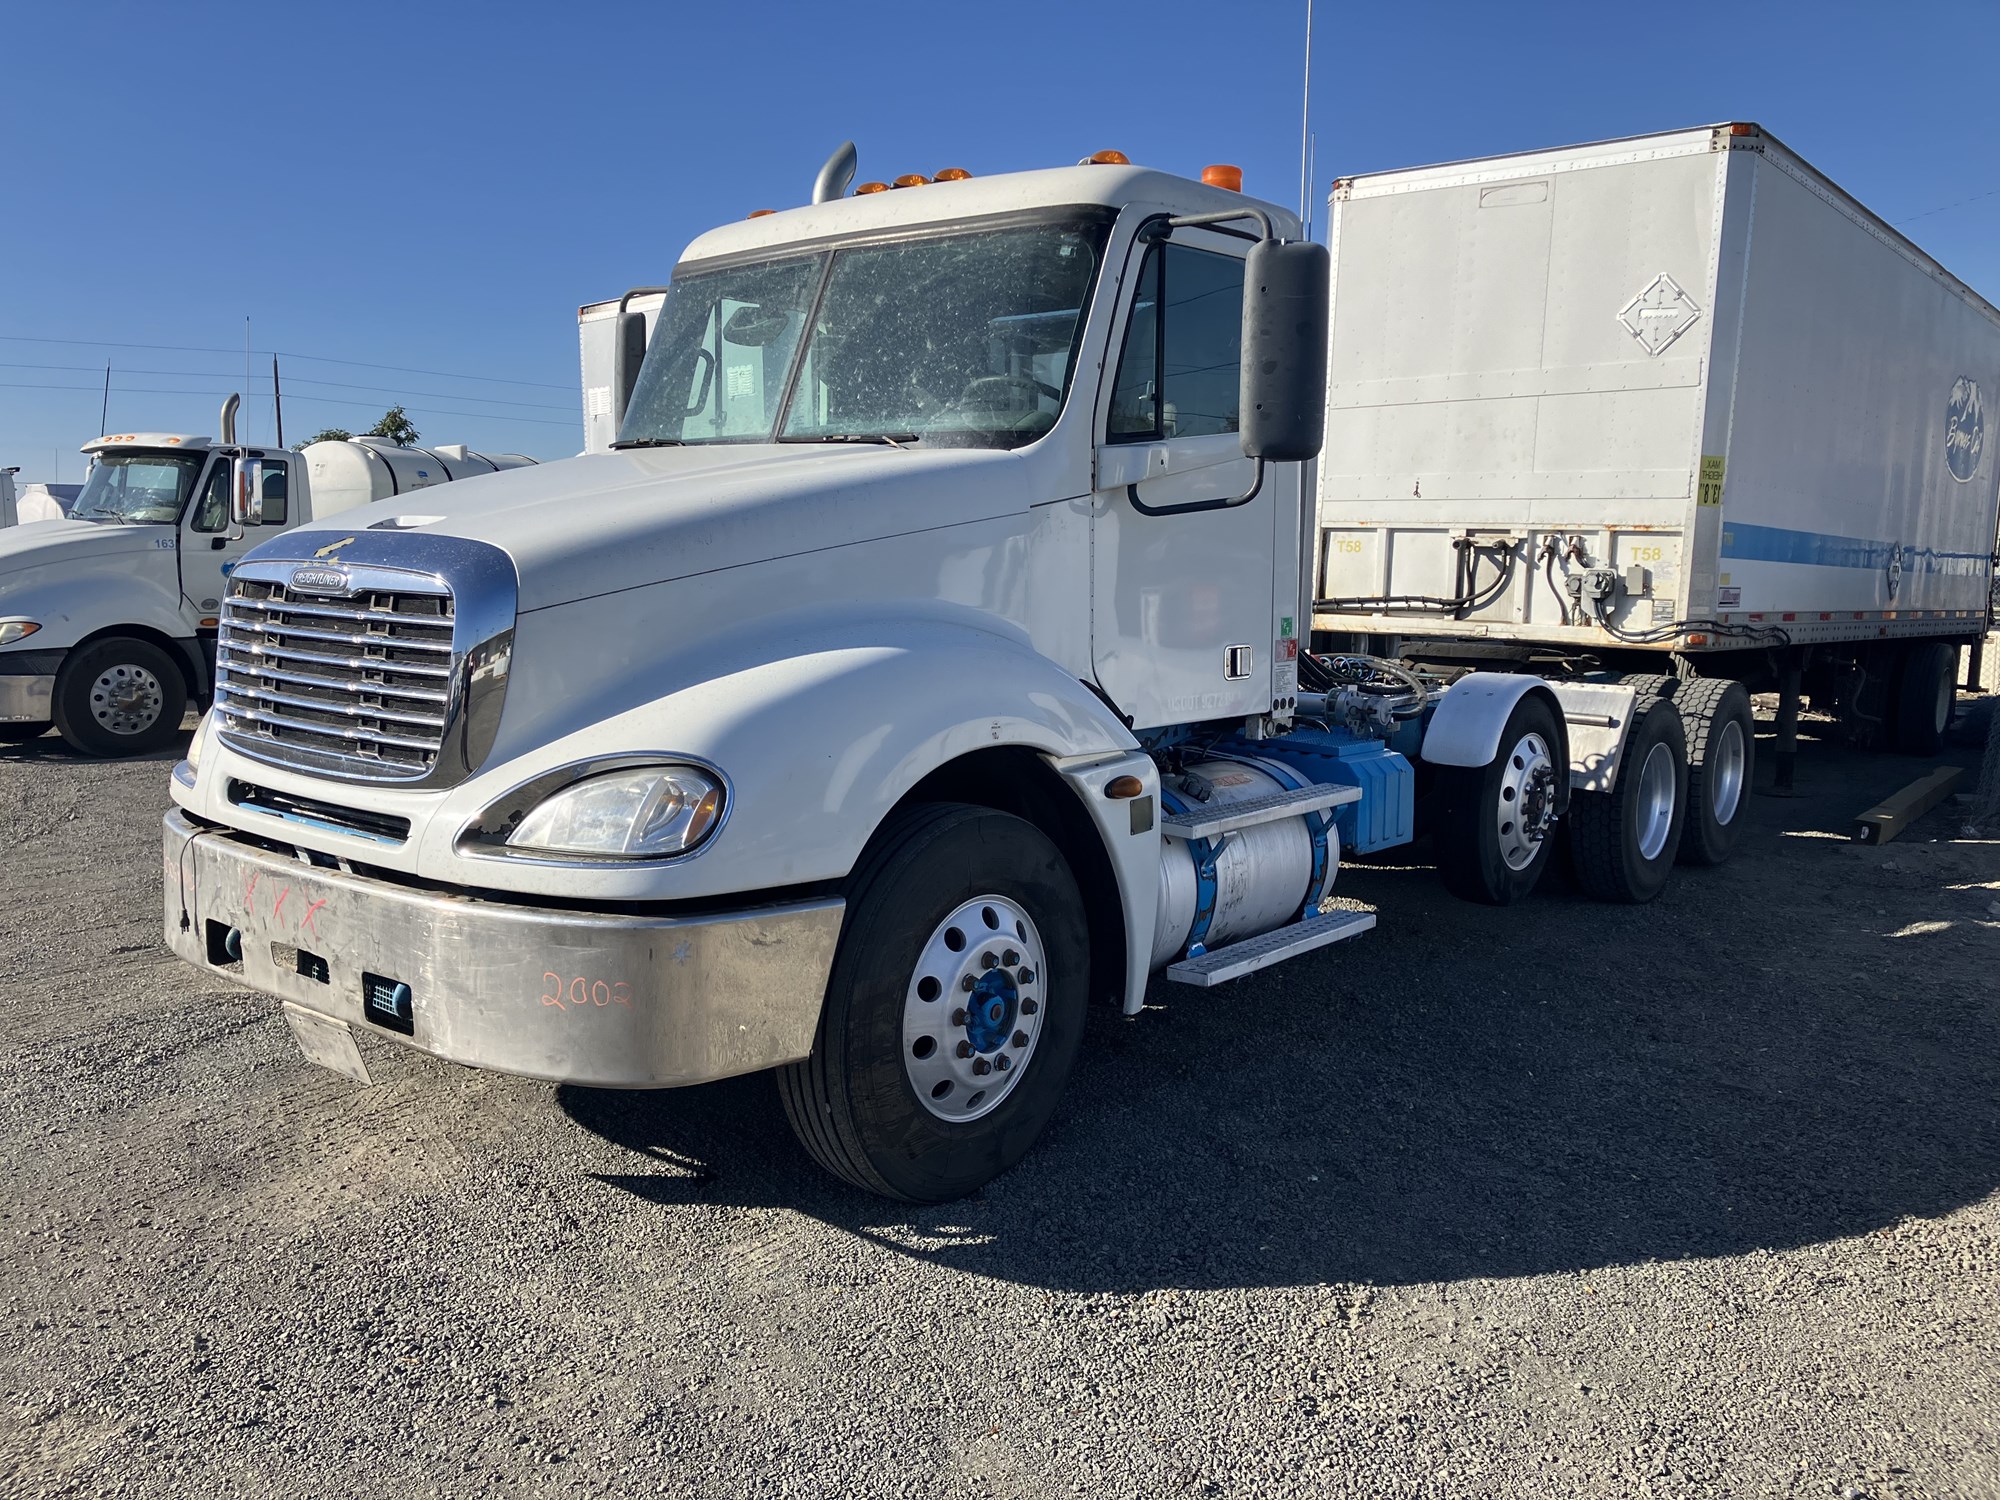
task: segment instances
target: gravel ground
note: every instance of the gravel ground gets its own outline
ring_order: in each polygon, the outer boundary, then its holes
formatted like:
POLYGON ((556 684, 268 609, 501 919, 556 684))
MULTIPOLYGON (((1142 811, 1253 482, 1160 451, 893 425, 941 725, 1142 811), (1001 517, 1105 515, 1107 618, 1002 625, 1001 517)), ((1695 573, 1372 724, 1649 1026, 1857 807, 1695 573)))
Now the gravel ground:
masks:
POLYGON ((303 1064, 273 1004, 172 961, 160 943, 158 825, 168 761, 85 764, 52 740, 0 750, 0 1271, 0 1494, 23 1495, 657 1494, 699 1496, 2000 1495, 2000 833, 1959 838, 1948 809, 1880 850, 1844 841, 1852 815, 1917 774, 1915 763, 1807 744, 1798 800, 1757 798, 1742 857, 1721 871, 1684 871, 1654 906, 1607 909, 1556 889, 1508 913, 1456 905, 1421 866, 1350 867, 1339 889, 1382 913, 1365 938, 1211 993, 1161 988, 1142 1018, 1097 1017, 1061 1117, 1024 1165, 968 1203, 914 1212, 842 1190, 803 1160, 762 1077, 662 1095, 619 1095, 484 1076, 376 1046, 371 1090, 303 1064))

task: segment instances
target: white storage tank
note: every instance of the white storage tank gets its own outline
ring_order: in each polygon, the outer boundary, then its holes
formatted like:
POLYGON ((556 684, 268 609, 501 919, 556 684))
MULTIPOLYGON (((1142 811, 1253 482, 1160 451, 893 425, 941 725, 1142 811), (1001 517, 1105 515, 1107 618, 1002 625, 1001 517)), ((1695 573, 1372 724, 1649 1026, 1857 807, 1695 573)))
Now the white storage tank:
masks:
POLYGON ((441 445, 431 448, 400 446, 380 437, 358 437, 310 444, 302 451, 307 463, 313 515, 317 518, 453 480, 534 464, 538 461, 520 454, 485 455, 461 445, 441 445))

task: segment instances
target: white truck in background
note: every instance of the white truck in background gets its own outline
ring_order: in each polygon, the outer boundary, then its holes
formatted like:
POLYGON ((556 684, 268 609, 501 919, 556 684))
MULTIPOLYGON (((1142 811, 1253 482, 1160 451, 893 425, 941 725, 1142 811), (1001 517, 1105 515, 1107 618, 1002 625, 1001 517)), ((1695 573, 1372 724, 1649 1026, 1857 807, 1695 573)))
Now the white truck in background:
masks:
POLYGON ((295 527, 456 478, 534 463, 520 454, 489 457, 460 447, 404 448, 374 437, 315 443, 299 451, 236 444, 233 397, 223 406, 221 439, 156 431, 107 435, 83 446, 93 463, 69 517, 17 525, 0 532, 0 743, 33 740, 55 726, 74 749, 99 756, 156 750, 179 731, 186 703, 209 701, 216 661, 219 612, 227 578, 249 549, 277 528, 295 527), (255 497, 260 525, 248 531, 232 518, 234 482, 255 497))
POLYGON ((1712 768, 1698 758, 1689 838, 1723 842, 1750 773, 1747 689, 1781 692, 1778 779, 1787 782, 1800 693, 1865 735, 1920 754, 1936 752, 1951 716, 1963 646, 1978 648, 1991 622, 2000 444, 1986 435, 1985 408, 2000 397, 2000 311, 1758 125, 1734 124, 1339 179, 1330 198, 1334 279, 1326 450, 1321 462, 1314 626, 1326 639, 1433 668, 1474 666, 1606 674, 1675 696, 1698 742, 1716 738, 1712 768))

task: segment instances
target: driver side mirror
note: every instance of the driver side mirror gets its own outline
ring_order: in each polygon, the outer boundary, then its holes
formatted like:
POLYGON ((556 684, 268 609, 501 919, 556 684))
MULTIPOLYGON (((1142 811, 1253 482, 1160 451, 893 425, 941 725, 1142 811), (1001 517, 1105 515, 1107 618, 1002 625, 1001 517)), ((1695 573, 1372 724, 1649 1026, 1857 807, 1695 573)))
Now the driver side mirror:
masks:
POLYGON ((238 527, 262 525, 262 460, 238 456, 232 460, 231 496, 231 521, 238 527))
POLYGON ((1240 405, 1241 446, 1245 456, 1272 462, 1303 462, 1318 456, 1324 441, 1330 294, 1330 255, 1324 246, 1308 241, 1283 243, 1268 238, 1253 246, 1247 255, 1243 306, 1240 405))

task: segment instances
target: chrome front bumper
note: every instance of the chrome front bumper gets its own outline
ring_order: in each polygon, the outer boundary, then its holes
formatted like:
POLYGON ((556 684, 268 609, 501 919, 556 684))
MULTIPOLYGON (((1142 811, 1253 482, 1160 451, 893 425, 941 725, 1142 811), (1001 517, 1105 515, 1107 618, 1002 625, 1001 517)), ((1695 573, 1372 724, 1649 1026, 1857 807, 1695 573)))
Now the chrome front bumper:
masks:
POLYGON ((365 1077, 348 1036, 380 1036, 465 1065, 547 1080, 611 1087, 662 1087, 696 1083, 794 1062, 809 1054, 845 907, 837 897, 698 917, 615 916, 533 907, 420 889, 313 865, 249 844, 225 829, 203 828, 177 809, 164 818, 165 940, 186 961, 282 999, 302 1046, 311 1058, 365 1077))
POLYGON ((0 723, 46 723, 51 720, 55 676, 0 675, 0 723))

